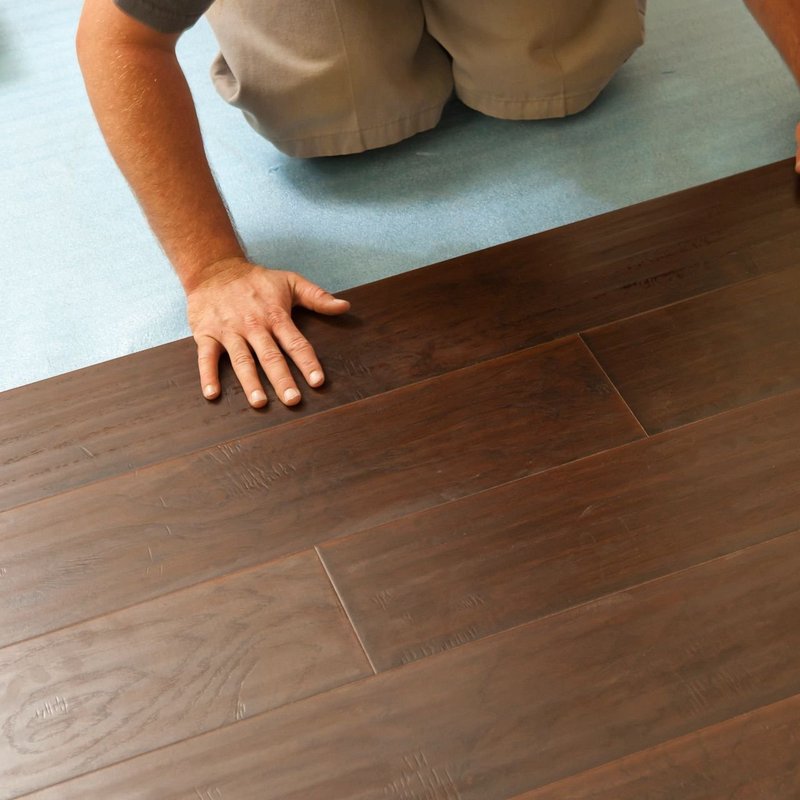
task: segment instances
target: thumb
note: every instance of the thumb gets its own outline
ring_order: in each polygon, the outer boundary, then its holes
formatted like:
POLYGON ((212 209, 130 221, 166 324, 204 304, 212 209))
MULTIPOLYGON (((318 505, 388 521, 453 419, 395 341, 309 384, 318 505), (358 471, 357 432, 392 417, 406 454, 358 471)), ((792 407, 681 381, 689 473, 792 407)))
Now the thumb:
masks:
POLYGON ((331 315, 336 315, 344 313, 350 309, 349 301, 336 298, 330 293, 299 275, 295 275, 292 283, 293 297, 293 304, 298 305, 322 314, 331 315))

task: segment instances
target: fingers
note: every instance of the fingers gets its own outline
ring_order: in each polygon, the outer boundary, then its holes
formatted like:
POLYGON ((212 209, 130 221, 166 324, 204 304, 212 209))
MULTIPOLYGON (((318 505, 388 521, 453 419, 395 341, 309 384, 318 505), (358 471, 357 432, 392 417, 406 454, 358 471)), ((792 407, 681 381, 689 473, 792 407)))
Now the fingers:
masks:
MULTIPOLYGON (((265 327, 257 331, 249 331, 247 340, 241 336, 232 335, 226 338, 222 344, 208 335, 198 340, 198 364, 203 395, 208 399, 215 399, 220 393, 219 371, 218 362, 223 349, 227 351, 235 374, 245 393, 251 406, 258 408, 265 406, 268 401, 259 377, 253 354, 254 351, 277 395, 288 407, 300 403, 301 395, 283 354, 265 327)), ((309 385, 316 387, 324 383, 324 374, 311 345, 296 328, 287 313, 286 318, 274 323, 271 329, 288 354, 301 370, 309 385)))
POLYGON ((309 385, 315 388, 321 386, 325 379, 321 365, 312 346, 295 325, 289 314, 281 310, 277 310, 270 314, 268 321, 273 335, 285 352, 299 368, 309 385))
POLYGON ((250 335, 250 342, 264 370, 269 381, 279 398, 288 406, 296 405, 301 399, 301 395, 282 353, 265 329, 259 333, 250 335))
POLYGON ((202 393, 209 400, 219 397, 220 389, 218 364, 222 349, 221 344, 209 336, 204 336, 197 341, 198 365, 202 393))
POLYGON ((336 297, 306 279, 302 275, 292 274, 292 286, 295 304, 326 315, 338 315, 344 313, 350 309, 350 302, 336 297))
POLYGON ((199 288, 188 294, 189 319, 198 345, 198 363, 203 393, 210 400, 220 395, 219 359, 223 351, 227 351, 234 371, 252 407, 259 408, 267 404, 267 397, 260 379, 257 364, 261 365, 269 381, 284 404, 291 406, 300 402, 301 394, 286 360, 291 359, 298 367, 309 385, 316 388, 325 383, 324 373, 312 346, 297 328, 291 318, 292 305, 301 305, 311 310, 330 315, 342 314, 351 308, 348 301, 338 299, 296 273, 255 269, 237 279, 208 288, 199 288))
POLYGON ((210 336, 203 336, 198 339, 198 366, 203 395, 210 400, 216 399, 220 393, 219 370, 219 359, 223 350, 227 350, 234 370, 251 406, 258 408, 267 404, 267 398, 260 381, 252 356, 245 340, 240 337, 230 337, 223 348, 222 344, 210 336))
POLYGON ((261 384, 252 354, 246 340, 239 336, 232 336, 225 339, 223 344, 228 353, 234 371, 240 383, 251 406, 259 409, 267 404, 267 397, 261 384))

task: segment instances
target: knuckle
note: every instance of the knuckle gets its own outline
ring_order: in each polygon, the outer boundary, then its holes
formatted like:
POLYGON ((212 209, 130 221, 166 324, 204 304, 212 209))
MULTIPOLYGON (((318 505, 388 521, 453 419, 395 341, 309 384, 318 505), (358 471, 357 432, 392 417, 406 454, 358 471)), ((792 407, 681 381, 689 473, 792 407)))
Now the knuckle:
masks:
POLYGON ((251 331, 259 328, 263 327, 263 322, 261 318, 257 315, 253 313, 246 313, 243 318, 243 324, 246 329, 251 331))
POLYGON ((235 353, 230 356, 232 364, 235 366, 242 367, 251 366, 253 362, 251 357, 248 353, 241 351, 235 353))
POLYGON ((205 325, 193 325, 192 330, 193 338, 198 348, 205 347, 212 347, 215 343, 215 338, 210 327, 205 325))
POLYGON ((279 351, 272 349, 261 352, 260 359, 261 363, 266 367, 271 366, 276 366, 285 363, 282 355, 279 351))
POLYGON ((290 338, 286 343, 286 348, 294 353, 306 355, 313 353, 313 348, 306 338, 299 334, 297 334, 290 338))
POLYGON ((288 317, 287 312, 282 309, 277 308, 268 310, 266 314, 266 321, 270 328, 278 327, 285 323, 288 317))

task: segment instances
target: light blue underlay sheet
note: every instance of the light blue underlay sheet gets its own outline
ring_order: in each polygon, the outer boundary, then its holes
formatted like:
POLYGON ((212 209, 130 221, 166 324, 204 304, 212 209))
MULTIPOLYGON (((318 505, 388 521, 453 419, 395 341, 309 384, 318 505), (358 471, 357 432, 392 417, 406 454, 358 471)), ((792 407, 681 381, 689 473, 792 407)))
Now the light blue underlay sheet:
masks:
MULTIPOLYGON (((239 113, 217 97, 207 73, 216 45, 204 21, 182 38, 179 53, 196 99, 210 160, 250 255, 268 265, 291 268, 336 291, 708 181, 790 156, 800 109, 795 82, 739 0, 652 0, 648 14, 648 39, 589 111, 564 120, 529 122, 494 121, 453 102, 438 129, 384 150, 344 158, 302 161, 283 156, 251 130, 239 113)), ((104 146, 85 97, 74 54, 74 35, 79 9, 78 0, 43 0, 21 3, 0 2, 0 254, 0 317, 3 338, 0 389, 10 388, 189 335, 182 291, 104 146)))

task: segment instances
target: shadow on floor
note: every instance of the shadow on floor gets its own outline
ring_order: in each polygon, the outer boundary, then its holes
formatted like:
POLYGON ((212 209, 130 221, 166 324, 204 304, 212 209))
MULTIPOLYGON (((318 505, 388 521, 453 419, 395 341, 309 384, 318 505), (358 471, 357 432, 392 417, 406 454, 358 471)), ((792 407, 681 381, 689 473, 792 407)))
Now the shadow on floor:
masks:
POLYGON ((493 119, 476 112, 454 99, 448 104, 438 127, 392 146, 355 155, 305 160, 288 159, 270 169, 294 190, 332 204, 357 207, 374 206, 388 209, 478 194, 488 198, 519 201, 530 191, 531 201, 550 183, 573 183, 584 188, 585 193, 618 205, 629 202, 630 183, 610 179, 617 169, 612 152, 600 160, 591 145, 613 129, 630 138, 628 169, 650 149, 635 110, 626 100, 636 92, 622 71, 587 110, 573 116, 551 120, 513 121, 493 119), (519 196, 519 176, 530 176, 529 185, 519 196), (541 160, 530 156, 541 150, 541 160))

